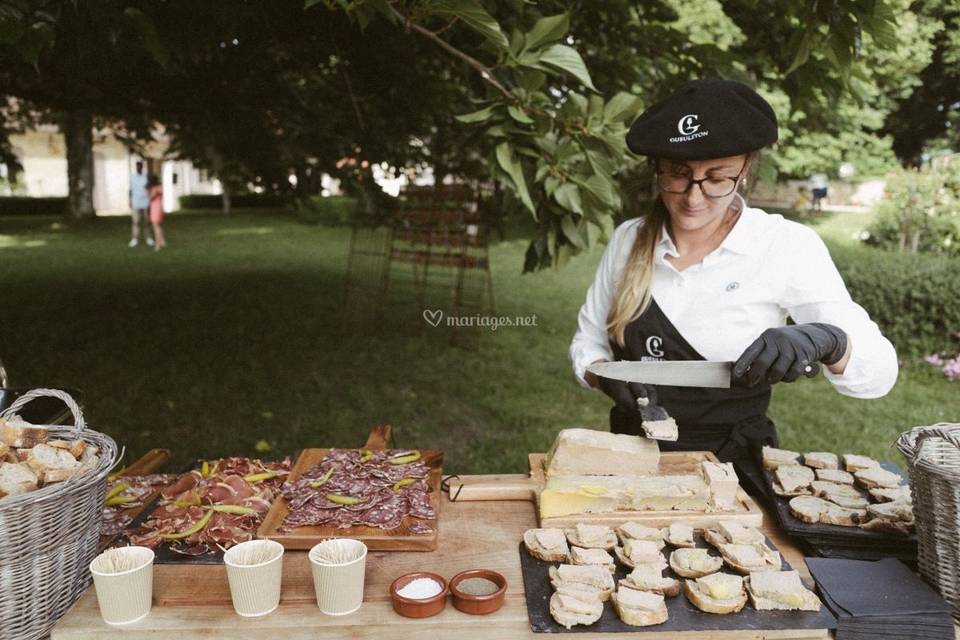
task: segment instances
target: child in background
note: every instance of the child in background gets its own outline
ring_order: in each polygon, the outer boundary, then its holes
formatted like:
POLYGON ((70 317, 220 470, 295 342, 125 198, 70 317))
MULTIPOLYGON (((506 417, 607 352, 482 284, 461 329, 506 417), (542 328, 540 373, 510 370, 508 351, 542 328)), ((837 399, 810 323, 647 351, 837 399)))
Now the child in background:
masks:
POLYGON ((148 181, 149 207, 149 219, 154 231, 155 244, 155 251, 158 251, 166 247, 165 237, 162 226, 164 216, 163 203, 163 194, 162 187, 156 176, 151 174, 148 181))

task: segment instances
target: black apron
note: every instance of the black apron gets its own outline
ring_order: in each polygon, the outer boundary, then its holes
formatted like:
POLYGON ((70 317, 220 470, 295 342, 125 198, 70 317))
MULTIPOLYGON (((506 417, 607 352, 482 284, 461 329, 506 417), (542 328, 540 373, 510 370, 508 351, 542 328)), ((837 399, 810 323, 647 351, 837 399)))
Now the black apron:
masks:
MULTIPOLYGON (((679 438, 677 442, 659 441, 660 448, 665 451, 706 450, 714 452, 721 461, 735 463, 742 476, 747 475, 754 485, 762 478, 758 461, 762 445, 777 446, 779 442, 773 423, 766 415, 771 396, 771 385, 763 384, 750 388, 733 387, 729 389, 655 386, 658 403, 678 422, 679 438)), ((615 360, 706 360, 683 337, 661 310, 655 300, 651 300, 649 308, 625 328, 625 347, 611 342, 615 360)), ((643 435, 639 411, 627 411, 614 405, 610 413, 611 432, 643 435)))

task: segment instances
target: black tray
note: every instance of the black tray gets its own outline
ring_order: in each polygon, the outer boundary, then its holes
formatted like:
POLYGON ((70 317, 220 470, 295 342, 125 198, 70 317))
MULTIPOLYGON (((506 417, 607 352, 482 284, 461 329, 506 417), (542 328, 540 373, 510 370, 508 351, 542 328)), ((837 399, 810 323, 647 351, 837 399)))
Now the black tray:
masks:
MULTIPOLYGON (((768 493, 774 505, 776 514, 781 527, 789 533, 819 546, 846 546, 883 545, 899 548, 916 548, 916 534, 906 536, 872 531, 861 528, 819 523, 813 524, 804 522, 794 516, 789 510, 789 502, 792 497, 785 497, 774 494, 772 487, 774 476, 770 470, 764 469, 764 477, 767 483, 768 493)), ((880 463, 884 469, 898 474, 903 480, 908 480, 901 469, 892 463, 880 463)), ((863 496, 869 498, 867 493, 857 487, 863 496)))
MULTIPOLYGON (((568 630, 553 619, 549 611, 549 601, 553 593, 549 578, 549 568, 557 564, 540 560, 530 555, 522 542, 519 548, 528 615, 532 631, 538 633, 550 633, 641 632, 645 631, 666 632, 725 630, 836 629, 836 620, 825 605, 818 612, 788 611, 757 611, 748 603, 739 613, 727 615, 710 614, 700 611, 688 601, 681 587, 681 595, 665 598, 669 615, 666 623, 645 627, 638 627, 627 625, 620 621, 610 602, 605 603, 603 615, 597 622, 589 626, 577 625, 568 630)), ((630 572, 618 564, 614 578, 615 584, 630 572)), ((698 547, 711 548, 698 533, 695 537, 698 547)), ((668 567, 667 575, 674 578, 680 578, 668 567)), ((784 560, 782 569, 790 569, 789 564, 784 560)), ((776 548, 768 539, 768 546, 776 548)))

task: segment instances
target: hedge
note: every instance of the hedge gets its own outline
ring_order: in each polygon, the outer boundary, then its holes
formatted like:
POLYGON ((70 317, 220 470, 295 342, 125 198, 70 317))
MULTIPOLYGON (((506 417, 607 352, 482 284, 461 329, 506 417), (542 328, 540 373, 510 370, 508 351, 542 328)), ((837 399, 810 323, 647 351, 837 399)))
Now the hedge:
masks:
MULTIPOLYGON (((232 194, 231 199, 231 208, 281 208, 289 204, 289 200, 285 195, 270 193, 245 193, 241 194, 232 194)), ((180 196, 179 201, 180 209, 222 209, 223 203, 221 195, 192 194, 180 196)))
POLYGON ((853 298, 864 307, 895 346, 899 356, 919 356, 935 353, 957 354, 960 350, 960 260, 920 254, 904 254, 872 248, 841 246, 831 246, 831 253, 853 298))
POLYGON ((36 197, 14 196, 1 196, 0 201, 0 216, 21 215, 63 215, 67 209, 67 197, 36 197))
POLYGON ((326 197, 316 196, 304 201, 298 201, 295 206, 295 212, 298 220, 307 224, 320 224, 328 226, 343 226, 351 224, 359 204, 356 198, 345 196, 336 196, 326 197))

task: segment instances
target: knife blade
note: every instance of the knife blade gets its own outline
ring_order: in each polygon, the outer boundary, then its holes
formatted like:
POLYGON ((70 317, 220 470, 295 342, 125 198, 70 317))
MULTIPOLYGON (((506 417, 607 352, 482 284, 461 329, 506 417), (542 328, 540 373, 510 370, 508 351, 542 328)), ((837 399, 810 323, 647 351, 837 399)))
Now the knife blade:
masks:
POLYGON ((597 376, 629 382, 636 382, 666 386, 725 388, 731 388, 731 374, 733 363, 728 361, 624 361, 593 363, 586 368, 597 376))

